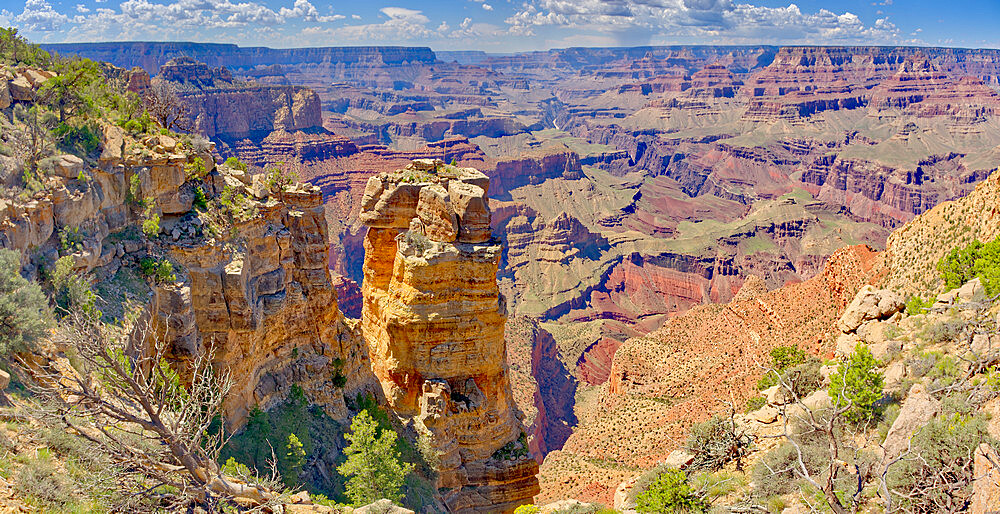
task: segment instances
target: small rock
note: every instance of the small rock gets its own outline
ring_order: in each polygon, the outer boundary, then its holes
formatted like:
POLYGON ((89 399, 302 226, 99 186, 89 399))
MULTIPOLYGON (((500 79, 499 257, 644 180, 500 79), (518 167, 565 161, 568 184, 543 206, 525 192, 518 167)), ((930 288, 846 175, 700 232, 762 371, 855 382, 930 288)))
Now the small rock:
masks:
POLYGON ((767 405, 753 412, 752 415, 753 419, 762 424, 770 424, 776 422, 780 413, 777 408, 767 405))
POLYGON ((180 237, 181 236, 181 232, 178 228, 174 228, 172 232, 171 231, 171 236, 174 241, 177 241, 180 237))
POLYGON ((311 503, 311 499, 307 491, 300 491, 290 496, 290 501, 294 504, 306 504, 311 503))
POLYGON ((854 351, 857 344, 862 339, 855 334, 845 334, 847 333, 839 335, 836 341, 835 353, 839 356, 845 356, 850 354, 854 351))
POLYGON ((675 468, 682 469, 694 461, 695 456, 683 450, 673 450, 666 458, 663 462, 664 465, 675 468))
POLYGON ((397 506, 387 499, 383 499, 371 504, 355 509, 353 514, 415 514, 414 511, 397 506))
POLYGON ((982 283, 978 277, 967 282, 956 290, 958 302, 962 303, 979 302, 985 299, 985 292, 982 283))
POLYGON ((83 168, 83 159, 74 155, 67 154, 53 157, 50 161, 53 166, 53 171, 56 176, 74 179, 78 177, 83 168))
POLYGON ((906 365, 901 361, 895 361, 886 368, 884 379, 886 388, 893 388, 897 385, 901 384, 906 375, 906 365))

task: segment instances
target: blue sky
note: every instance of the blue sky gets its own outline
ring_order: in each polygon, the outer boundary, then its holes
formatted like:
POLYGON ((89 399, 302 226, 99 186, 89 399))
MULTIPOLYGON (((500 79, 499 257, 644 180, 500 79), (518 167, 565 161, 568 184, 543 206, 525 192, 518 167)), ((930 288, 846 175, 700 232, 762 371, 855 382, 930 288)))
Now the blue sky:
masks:
POLYGON ((0 0, 0 26, 14 26, 37 43, 126 40, 175 40, 231 43, 280 47, 362 45, 402 45, 429 46, 437 50, 473 49, 494 52, 526 51, 572 46, 628 46, 652 44, 848 44, 1000 47, 1000 0, 950 0, 946 2, 923 0, 799 0, 794 3, 774 0, 597 0, 383 0, 326 2, 315 0, 0 0))

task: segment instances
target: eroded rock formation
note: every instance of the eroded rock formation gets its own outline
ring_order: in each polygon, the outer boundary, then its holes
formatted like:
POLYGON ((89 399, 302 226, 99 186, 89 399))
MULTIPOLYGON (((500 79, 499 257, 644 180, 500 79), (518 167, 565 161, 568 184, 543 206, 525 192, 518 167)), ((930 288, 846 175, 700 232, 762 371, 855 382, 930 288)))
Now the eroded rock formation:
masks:
POLYGON ((475 169, 446 166, 439 161, 419 160, 397 172, 381 174, 370 179, 362 202, 361 221, 369 227, 366 236, 361 327, 371 355, 372 368, 394 413, 412 423, 438 454, 438 485, 448 506, 458 512, 492 512, 512 510, 538 493, 537 464, 529 454, 519 411, 515 407, 507 372, 504 326, 507 316, 505 298, 499 293, 496 278, 501 246, 491 235, 487 192, 490 179, 475 169))

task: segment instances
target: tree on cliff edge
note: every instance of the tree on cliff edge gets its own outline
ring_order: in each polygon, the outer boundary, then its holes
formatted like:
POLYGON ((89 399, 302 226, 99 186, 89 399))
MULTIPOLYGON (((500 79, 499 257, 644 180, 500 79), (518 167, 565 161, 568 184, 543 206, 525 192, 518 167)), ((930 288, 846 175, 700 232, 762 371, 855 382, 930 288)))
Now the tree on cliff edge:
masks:
POLYGON ((401 462, 399 453, 396 448, 397 434, 392 430, 384 429, 377 436, 378 424, 366 410, 362 410, 352 419, 351 432, 344 435, 350 443, 345 452, 347 460, 337 468, 341 475, 348 479, 346 486, 346 493, 356 505, 365 505, 384 498, 398 503, 402 497, 400 490, 404 483, 406 477, 413 468, 412 464, 401 462))

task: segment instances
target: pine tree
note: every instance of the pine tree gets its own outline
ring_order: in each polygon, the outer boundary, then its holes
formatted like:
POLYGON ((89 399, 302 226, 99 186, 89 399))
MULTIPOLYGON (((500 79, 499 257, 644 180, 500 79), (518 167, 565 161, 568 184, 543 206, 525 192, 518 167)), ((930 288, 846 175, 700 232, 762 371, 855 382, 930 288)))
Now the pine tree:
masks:
POLYGON ((341 475, 348 479, 346 486, 346 493, 356 505, 364 505, 385 498, 398 502, 402 497, 400 490, 408 473, 413 469, 413 464, 400 462, 400 453, 396 450, 397 434, 392 430, 384 429, 377 436, 378 424, 366 410, 362 410, 352 419, 351 432, 344 436, 350 443, 345 452, 347 460, 337 468, 341 475))

